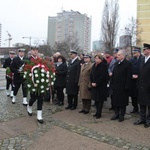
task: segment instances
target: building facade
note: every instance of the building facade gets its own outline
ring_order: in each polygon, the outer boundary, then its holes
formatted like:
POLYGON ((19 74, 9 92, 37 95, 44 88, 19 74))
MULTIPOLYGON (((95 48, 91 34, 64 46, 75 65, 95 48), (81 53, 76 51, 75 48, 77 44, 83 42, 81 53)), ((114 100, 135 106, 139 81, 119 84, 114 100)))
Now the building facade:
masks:
POLYGON ((57 16, 53 17, 48 17, 48 30, 47 41, 50 46, 53 47, 55 43, 56 42, 60 43, 65 41, 65 40, 69 38, 72 42, 77 41, 78 41, 78 45, 83 51, 84 52, 89 52, 91 48, 91 18, 89 18, 86 14, 82 14, 77 11, 70 10, 72 11, 62 11, 61 13, 57 13, 57 16))
POLYGON ((2 35, 2 24, 0 22, 0 47, 1 47, 2 35))
POLYGON ((92 51, 103 51, 103 45, 101 41, 99 40, 95 40, 97 41, 93 41, 92 44, 92 51))
POLYGON ((140 24, 139 27, 140 28, 144 31, 140 34, 142 41, 140 44, 141 45, 144 43, 150 43, 150 0, 137 0, 137 18, 140 24))

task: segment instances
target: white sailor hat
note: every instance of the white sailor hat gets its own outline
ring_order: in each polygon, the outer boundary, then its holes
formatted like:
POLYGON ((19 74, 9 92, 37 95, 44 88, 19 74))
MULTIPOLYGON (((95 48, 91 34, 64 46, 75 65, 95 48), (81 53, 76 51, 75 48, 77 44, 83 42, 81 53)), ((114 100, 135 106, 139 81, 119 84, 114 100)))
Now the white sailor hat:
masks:
POLYGON ((17 50, 19 51, 17 52, 25 52, 25 49, 21 48, 17 50))
POLYGON ((9 54, 15 54, 17 52, 13 51, 9 51, 9 54))

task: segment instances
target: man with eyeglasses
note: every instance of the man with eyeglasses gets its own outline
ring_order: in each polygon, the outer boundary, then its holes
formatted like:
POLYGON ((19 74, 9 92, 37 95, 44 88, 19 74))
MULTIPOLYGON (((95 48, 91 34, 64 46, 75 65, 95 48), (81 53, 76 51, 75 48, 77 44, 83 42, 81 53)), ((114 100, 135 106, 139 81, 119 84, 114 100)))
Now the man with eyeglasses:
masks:
POLYGON ((144 57, 141 61, 140 65, 140 69, 138 83, 138 102, 140 106, 140 119, 135 122, 134 125, 144 124, 145 129, 146 128, 150 127, 150 44, 143 43, 145 44, 143 44, 144 48, 143 51, 144 57))

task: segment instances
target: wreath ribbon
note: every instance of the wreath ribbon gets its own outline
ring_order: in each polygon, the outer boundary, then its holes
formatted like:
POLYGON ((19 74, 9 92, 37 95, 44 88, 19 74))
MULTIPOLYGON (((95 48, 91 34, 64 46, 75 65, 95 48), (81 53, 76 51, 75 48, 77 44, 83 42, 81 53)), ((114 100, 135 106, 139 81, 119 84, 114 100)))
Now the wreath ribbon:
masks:
POLYGON ((40 64, 36 65, 31 68, 32 80, 32 81, 35 87, 36 83, 34 81, 34 69, 39 68, 41 68, 45 70, 46 73, 48 71, 44 65, 40 64))

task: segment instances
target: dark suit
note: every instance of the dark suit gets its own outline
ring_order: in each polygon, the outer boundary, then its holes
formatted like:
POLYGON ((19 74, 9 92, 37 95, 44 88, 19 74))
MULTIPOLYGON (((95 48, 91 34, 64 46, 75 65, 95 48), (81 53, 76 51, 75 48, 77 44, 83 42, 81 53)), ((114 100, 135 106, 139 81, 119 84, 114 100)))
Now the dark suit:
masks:
POLYGON ((71 59, 68 63, 67 81, 66 84, 66 92, 68 96, 68 107, 70 108, 74 108, 76 109, 78 102, 78 92, 79 90, 78 83, 80 71, 80 61, 77 57, 77 59, 75 59, 73 63, 71 63, 71 59))
POLYGON ((25 79, 23 79, 23 73, 22 71, 24 70, 20 71, 19 70, 22 66, 23 68, 23 66, 25 62, 25 58, 24 58, 21 60, 19 56, 18 56, 14 58, 10 66, 11 71, 14 73, 14 80, 13 78, 14 86, 14 96, 16 96, 21 85, 22 85, 23 97, 27 97, 27 89, 25 81, 25 79))
MULTIPOLYGON (((13 89, 12 78, 7 76, 6 76, 6 90, 9 90, 9 86, 11 85, 11 91, 13 91, 13 89)), ((8 68, 9 67, 10 69, 10 64, 12 63, 13 59, 11 59, 10 57, 6 59, 3 65, 3 68, 8 68)))
MULTIPOLYGON (((131 98, 132 100, 132 104, 134 108, 134 111, 138 111, 138 107, 137 100, 138 95, 137 82, 138 78, 132 78, 132 86, 131 84, 132 87, 130 93, 131 98)), ((132 75, 139 75, 140 67, 141 56, 142 57, 141 55, 139 58, 133 58, 129 61, 132 63, 132 75)))
POLYGON ((143 121, 150 122, 150 58, 148 59, 146 63, 145 64, 145 59, 144 57, 141 61, 140 68, 140 70, 138 82, 138 102, 140 105, 140 112, 141 120, 143 121), (148 113, 146 115, 146 109, 148 109, 148 113))
POLYGON ((126 110, 126 106, 128 105, 129 95, 129 91, 131 87, 132 73, 132 67, 131 62, 130 62, 125 59, 119 64, 117 61, 115 64, 112 76, 111 84, 113 92, 113 99, 112 103, 115 108, 115 115, 119 117, 124 118, 124 117, 126 110))
POLYGON ((66 79, 67 71, 67 67, 66 63, 63 63, 58 66, 56 66, 56 79, 54 83, 54 86, 57 92, 58 103, 62 103, 63 105, 64 101, 64 92, 63 91, 66 86, 66 79))

